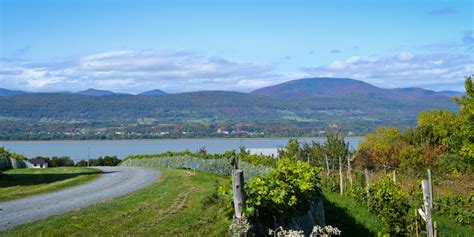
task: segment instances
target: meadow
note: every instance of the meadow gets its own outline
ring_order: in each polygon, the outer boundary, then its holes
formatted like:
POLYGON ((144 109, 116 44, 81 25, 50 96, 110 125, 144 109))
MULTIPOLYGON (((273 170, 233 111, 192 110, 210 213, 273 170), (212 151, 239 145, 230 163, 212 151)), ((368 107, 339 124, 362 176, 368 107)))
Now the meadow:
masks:
POLYGON ((90 181, 101 176, 101 170, 90 168, 68 167, 54 167, 56 168, 38 169, 10 169, 0 174, 0 202, 13 200, 33 195, 61 190, 67 188, 82 184, 90 181))

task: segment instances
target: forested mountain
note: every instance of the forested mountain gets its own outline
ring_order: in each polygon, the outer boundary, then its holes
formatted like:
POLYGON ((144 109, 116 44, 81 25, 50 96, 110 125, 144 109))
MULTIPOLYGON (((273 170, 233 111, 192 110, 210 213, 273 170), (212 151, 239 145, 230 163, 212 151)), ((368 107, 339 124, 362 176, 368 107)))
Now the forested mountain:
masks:
POLYGON ((314 135, 321 131, 336 127, 355 134, 363 134, 381 125, 393 126, 401 128, 415 124, 418 112, 422 110, 441 108, 456 110, 456 105, 445 95, 417 88, 395 89, 382 89, 363 82, 349 79, 302 79, 248 93, 221 91, 204 91, 152 96, 129 95, 91 91, 82 94, 34 93, 5 96, 0 98, 0 129, 5 133, 39 132, 76 131, 93 128, 99 129, 132 130, 145 133, 151 130, 158 132, 166 131, 161 127, 166 124, 168 131, 171 127, 175 131, 205 135, 216 131, 218 127, 227 127, 232 132, 238 125, 239 130, 250 131, 254 133, 297 135, 314 135))
POLYGON ((120 94, 111 91, 105 90, 99 90, 91 88, 86 90, 77 92, 75 94, 85 95, 90 96, 107 96, 120 94))
POLYGON ((420 88, 405 88, 385 89, 374 86, 365 82, 346 78, 307 78, 303 79, 295 80, 272 86, 261 88, 250 93, 255 94, 287 99, 316 98, 314 97, 336 98, 365 97, 399 100, 408 100, 419 99, 424 100, 431 99, 435 100, 439 99, 444 100, 445 94, 441 93, 437 93, 433 91, 420 88))
POLYGON ((9 89, 0 88, 0 96, 14 95, 21 94, 26 94, 27 92, 16 90, 7 90, 9 89))
POLYGON ((436 92, 447 96, 462 96, 466 94, 464 92, 454 91, 448 90, 444 90, 446 91, 440 91, 436 92))
POLYGON ((142 95, 157 96, 166 95, 167 93, 163 91, 158 89, 153 89, 155 90, 146 91, 138 94, 138 95, 142 95))

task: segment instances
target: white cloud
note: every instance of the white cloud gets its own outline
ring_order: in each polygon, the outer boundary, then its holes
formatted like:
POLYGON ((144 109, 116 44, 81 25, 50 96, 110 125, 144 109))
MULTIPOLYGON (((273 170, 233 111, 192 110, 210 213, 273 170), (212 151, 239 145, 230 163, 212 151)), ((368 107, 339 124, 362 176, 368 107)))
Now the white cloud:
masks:
POLYGON ((403 61, 411 61, 409 60, 413 59, 413 54, 409 52, 402 52, 398 55, 397 59, 398 57, 398 60, 403 61))
POLYGON ((415 54, 408 52, 402 52, 398 54, 377 57, 359 56, 352 56, 345 60, 337 60, 323 66, 302 68, 301 70, 311 77, 325 76, 336 77, 346 77, 363 80, 381 87, 420 87, 437 90, 448 89, 462 90, 463 86, 464 76, 473 73, 474 69, 474 61, 472 55, 468 54, 456 53, 444 54, 440 53, 432 54, 415 54))
POLYGON ((219 57, 205 57, 189 52, 174 52, 138 51, 128 50, 126 51, 113 51, 100 53, 66 61, 46 63, 41 65, 16 62, 12 63, 4 62, 0 65, 0 87, 38 91, 71 90, 77 91, 91 87, 126 92, 139 92, 150 89, 157 88, 174 92, 181 91, 226 89, 239 90, 255 89, 250 85, 258 85, 253 80, 268 80, 272 75, 273 66, 268 64, 261 64, 235 61, 219 57))
POLYGON ((19 60, 0 60, 0 87, 34 91, 76 91, 90 88, 105 89, 120 92, 127 92, 136 93, 157 88, 170 92, 178 92, 204 90, 220 90, 249 91, 262 87, 276 84, 290 80, 308 77, 346 77, 362 80, 383 87, 421 87, 431 89, 446 89, 463 90, 464 75, 473 73, 474 69, 473 56, 466 52, 456 52, 444 53, 440 52, 428 53, 401 52, 393 55, 377 56, 354 56, 333 61, 321 66, 307 67, 287 72, 280 72, 271 64, 244 62, 218 57, 206 57, 190 52, 158 52, 151 50, 142 51, 130 50, 105 52, 67 60, 44 63, 30 63, 19 60))

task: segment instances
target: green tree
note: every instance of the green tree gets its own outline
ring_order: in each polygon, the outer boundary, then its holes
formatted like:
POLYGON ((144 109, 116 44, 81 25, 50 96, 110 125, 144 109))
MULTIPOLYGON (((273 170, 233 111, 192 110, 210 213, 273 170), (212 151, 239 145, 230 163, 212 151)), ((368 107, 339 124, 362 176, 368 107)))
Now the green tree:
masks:
POLYGON ((459 133, 462 140, 462 144, 460 149, 459 154, 467 159, 468 163, 472 165, 474 158, 474 96, 474 90, 472 78, 472 75, 465 78, 465 85, 466 95, 458 98, 454 98, 452 99, 460 105, 460 116, 461 124, 459 133))
POLYGON ((326 140, 323 146, 326 155, 328 159, 329 165, 330 167, 331 165, 334 170, 337 166, 340 159, 343 163, 349 154, 349 144, 344 140, 344 136, 340 133, 335 132, 331 132, 326 136, 326 140))
POLYGON ((286 146, 281 149, 278 149, 278 154, 280 158, 300 159, 301 152, 301 148, 298 140, 293 138, 290 138, 286 146))
POLYGON ((434 144, 430 145, 440 145, 447 150, 451 148, 451 149, 455 149, 460 146, 455 143, 459 143, 456 137, 459 132, 460 124, 461 120, 459 118, 455 113, 441 109, 437 110, 424 111, 420 112, 417 119, 418 123, 417 127, 420 129, 429 129, 431 133, 432 137, 429 142, 434 144))

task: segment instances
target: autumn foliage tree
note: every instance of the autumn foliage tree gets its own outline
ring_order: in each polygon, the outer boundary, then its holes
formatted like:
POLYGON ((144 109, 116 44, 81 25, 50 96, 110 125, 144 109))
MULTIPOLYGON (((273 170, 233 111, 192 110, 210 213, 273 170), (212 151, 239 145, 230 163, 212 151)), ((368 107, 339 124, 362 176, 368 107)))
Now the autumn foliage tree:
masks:
POLYGON ((421 170, 428 167, 433 168, 447 169, 455 173, 463 173, 472 171, 474 164, 474 94, 472 83, 472 76, 468 76, 465 83, 466 95, 461 97, 453 97, 453 100, 460 105, 460 109, 459 113, 448 111, 442 109, 438 110, 423 111, 418 115, 416 127, 407 129, 401 133, 398 129, 394 128, 379 127, 375 133, 367 135, 365 141, 360 143, 355 155, 355 163, 365 168, 374 168, 393 169, 401 166, 404 170, 421 170))

